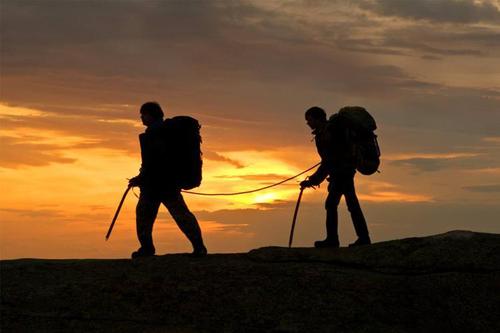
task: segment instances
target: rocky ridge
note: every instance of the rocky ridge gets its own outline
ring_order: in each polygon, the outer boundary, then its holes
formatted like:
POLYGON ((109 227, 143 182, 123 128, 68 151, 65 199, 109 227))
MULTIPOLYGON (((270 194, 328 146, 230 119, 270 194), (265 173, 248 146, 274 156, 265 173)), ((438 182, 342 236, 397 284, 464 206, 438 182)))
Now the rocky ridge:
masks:
POLYGON ((211 254, 205 258, 194 259, 182 254, 173 254, 138 260, 51 260, 33 259, 5 260, 0 262, 1 332, 295 332, 420 332, 424 331, 461 332, 500 332, 500 235, 462 231, 453 231, 439 235, 390 241, 354 248, 326 249, 266 247, 239 254, 211 254))

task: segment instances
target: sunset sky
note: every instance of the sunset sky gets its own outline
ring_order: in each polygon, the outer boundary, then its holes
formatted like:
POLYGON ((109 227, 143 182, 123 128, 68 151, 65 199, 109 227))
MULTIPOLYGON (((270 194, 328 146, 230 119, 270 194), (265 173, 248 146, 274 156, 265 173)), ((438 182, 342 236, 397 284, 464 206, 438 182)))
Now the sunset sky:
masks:
MULTIPOLYGON (((0 0, 0 258, 126 258, 138 247, 135 232, 135 195, 128 196, 109 242, 103 240, 128 179, 137 174, 141 162, 137 135, 144 130, 137 111, 144 101, 160 102, 167 116, 193 115, 202 123, 204 176, 200 192, 240 191, 268 185, 303 171, 319 161, 310 130, 304 122, 304 111, 314 105, 323 107, 330 115, 345 105, 364 105, 376 119, 382 155, 381 173, 370 176, 356 175, 357 190, 373 241, 428 235, 459 229, 500 233, 500 0, 459 0, 211 1, 132 1, 120 0, 44 1, 0 0)), ((286 246, 301 178, 282 186, 250 195, 227 197, 199 197, 185 193, 186 201, 199 220, 210 252, 245 252, 261 246, 286 246)), ((295 232, 295 246, 307 246, 324 237, 326 181, 318 190, 306 189, 295 232)), ((189 245, 163 206, 155 225, 154 238, 158 254, 190 251, 189 245)), ((340 239, 343 246, 355 240, 353 227, 344 202, 340 206, 340 239)))

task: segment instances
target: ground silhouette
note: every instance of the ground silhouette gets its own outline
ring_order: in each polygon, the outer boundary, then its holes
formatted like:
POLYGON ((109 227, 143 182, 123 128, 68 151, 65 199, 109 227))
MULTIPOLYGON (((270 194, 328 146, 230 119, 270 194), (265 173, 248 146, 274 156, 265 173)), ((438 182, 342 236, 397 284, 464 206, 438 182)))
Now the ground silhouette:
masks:
POLYGON ((133 260, 45 260, 29 259, 1 261, 1 332, 87 332, 91 331, 142 332, 419 332, 427 331, 456 332, 500 332, 500 235, 462 231, 453 231, 429 237, 402 239, 353 248, 327 249, 267 247, 240 254, 211 254, 204 258, 190 258, 186 255, 176 254, 133 260))

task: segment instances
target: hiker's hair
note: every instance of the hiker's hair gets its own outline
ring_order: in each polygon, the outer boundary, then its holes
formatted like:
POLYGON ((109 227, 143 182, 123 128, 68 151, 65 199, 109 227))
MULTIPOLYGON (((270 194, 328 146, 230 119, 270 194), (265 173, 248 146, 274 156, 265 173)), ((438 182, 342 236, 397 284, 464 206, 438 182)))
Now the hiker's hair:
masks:
POLYGON ((326 121, 326 113, 322 108, 315 106, 313 106, 306 111, 305 116, 306 118, 309 117, 326 121))
POLYGON ((163 119, 164 115, 163 111, 158 102, 147 102, 142 105, 140 109, 140 113, 143 114, 145 113, 151 115, 153 118, 158 119, 163 119))

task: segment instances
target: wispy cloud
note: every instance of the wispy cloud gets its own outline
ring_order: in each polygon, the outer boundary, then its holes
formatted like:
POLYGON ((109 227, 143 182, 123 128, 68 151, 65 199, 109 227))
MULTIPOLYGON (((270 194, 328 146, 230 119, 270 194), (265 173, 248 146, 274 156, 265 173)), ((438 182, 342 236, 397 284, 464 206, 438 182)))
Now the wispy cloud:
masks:
POLYGON ((41 166, 48 165, 52 163, 64 163, 66 164, 76 162, 75 158, 64 157, 63 146, 47 144, 27 143, 20 139, 2 136, 0 136, 0 145, 2 153, 2 158, 0 161, 0 167, 7 168, 17 168, 25 166, 41 166))
POLYGON ((362 200, 372 202, 377 202, 381 203, 388 202, 432 202, 434 201, 432 196, 419 194, 415 194, 393 191, 376 191, 365 194, 358 194, 358 197, 362 200))
POLYGON ((231 235, 236 236, 244 234, 247 228, 248 228, 248 224, 240 224, 222 223, 215 221, 205 220, 199 221, 199 222, 204 234, 216 233, 229 236, 231 235))
POLYGON ((471 153, 463 152, 465 153, 453 152, 448 153, 405 153, 394 155, 389 155, 383 157, 386 159, 392 161, 420 158, 421 159, 449 159, 466 158, 475 157, 479 155, 478 153, 471 153))
POLYGON ((397 156, 389 156, 388 159, 392 165, 399 166, 409 167, 422 172, 429 172, 454 169, 458 167, 461 168, 470 168, 476 166, 484 165, 485 161, 481 158, 482 154, 474 153, 455 153, 427 154, 423 153, 423 154, 405 154, 397 156))
POLYGON ((212 151, 208 150, 210 151, 204 151, 203 153, 203 157, 210 160, 214 161, 223 162, 229 163, 237 168, 244 168, 244 164, 234 159, 229 158, 220 154, 216 152, 212 151))
POLYGON ((471 192, 484 193, 495 193, 500 192, 500 184, 490 184, 486 185, 474 185, 461 187, 464 189, 471 192))
POLYGON ((487 137, 483 138, 483 141, 488 142, 486 143, 500 144, 500 137, 496 136, 491 136, 493 137, 487 137))
POLYGON ((2 124, 1 136, 2 134, 2 144, 8 152, 13 153, 12 157, 21 154, 21 145, 28 145, 23 148, 27 149, 23 156, 16 157, 26 160, 32 155, 35 160, 40 160, 39 155, 49 151, 53 155, 58 150, 73 148, 100 148, 111 149, 123 152, 128 150, 130 154, 137 151, 137 134, 141 131, 136 127, 134 122, 121 119, 111 120, 104 120, 100 117, 93 115, 74 115, 58 114, 35 109, 8 106, 0 103, 0 116, 2 124))
POLYGON ((217 178, 226 179, 238 179, 254 181, 274 181, 279 182, 277 181, 283 180, 291 176, 292 175, 271 174, 245 174, 241 175, 234 175, 228 176, 222 175, 216 176, 217 178))
POLYGON ((5 214, 13 214, 25 217, 31 218, 35 218, 39 220, 56 219, 60 219, 65 216, 65 212, 61 210, 55 209, 28 209, 6 208, 0 208, 0 211, 5 214))
POLYGON ((500 11, 498 7, 494 5, 493 1, 485 1, 463 0, 459 1, 453 0, 427 0, 411 1, 389 0, 367 0, 362 3, 362 7, 384 16, 393 16, 410 19, 419 20, 425 20, 433 22, 467 23, 486 22, 498 22, 500 19, 500 11))
POLYGON ((407 190, 400 190, 401 186, 396 183, 392 183, 385 181, 376 181, 371 180, 363 182, 363 191, 358 191, 358 196, 361 200, 369 202, 382 203, 397 202, 401 203, 434 202, 433 196, 425 193, 413 193, 407 190))
POLYGON ((496 175, 500 175, 500 167, 492 167, 490 168, 481 168, 466 170, 466 172, 472 173, 487 174, 496 175))

